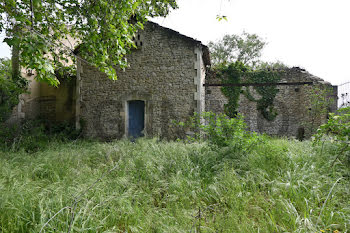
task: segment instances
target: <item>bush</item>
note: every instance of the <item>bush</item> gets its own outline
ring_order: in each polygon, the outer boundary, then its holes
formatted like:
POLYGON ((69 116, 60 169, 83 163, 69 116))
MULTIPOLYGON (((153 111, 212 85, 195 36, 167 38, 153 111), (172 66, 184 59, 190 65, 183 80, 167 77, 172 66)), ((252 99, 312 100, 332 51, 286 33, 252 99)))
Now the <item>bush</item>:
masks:
POLYGON ((314 144, 319 144, 329 140, 332 144, 336 145, 337 149, 337 156, 335 160, 339 158, 343 157, 343 161, 350 165, 350 107, 343 108, 338 110, 338 114, 330 113, 328 123, 321 125, 317 132, 314 136, 315 137, 314 144))
POLYGON ((231 118, 224 114, 217 114, 210 112, 205 112, 201 114, 196 113, 186 122, 181 122, 178 124, 188 131, 194 132, 195 133, 187 138, 191 141, 203 139, 208 140, 209 144, 219 147, 229 147, 237 151, 244 151, 248 149, 259 141, 259 139, 256 133, 247 131, 243 116, 239 114, 234 118, 231 118))
POLYGON ((9 150, 14 151, 24 150, 26 152, 33 153, 44 149, 48 146, 51 141, 64 141, 77 139, 80 135, 80 131, 77 131, 72 123, 68 122, 59 123, 55 124, 50 124, 46 121, 38 119, 39 120, 30 120, 23 122, 19 125, 9 126, 3 125, 0 134, 0 149, 7 151, 9 150))

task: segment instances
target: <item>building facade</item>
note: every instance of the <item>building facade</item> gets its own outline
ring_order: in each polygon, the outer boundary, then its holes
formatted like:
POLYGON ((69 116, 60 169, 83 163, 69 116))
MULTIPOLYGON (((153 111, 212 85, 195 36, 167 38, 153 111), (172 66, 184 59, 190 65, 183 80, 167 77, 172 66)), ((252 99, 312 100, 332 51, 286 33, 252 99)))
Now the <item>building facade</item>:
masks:
POLYGON ((87 137, 110 138, 135 137, 144 135, 171 138, 176 138, 179 134, 172 125, 172 120, 184 121, 195 112, 205 112, 205 90, 204 86, 206 66, 210 64, 208 48, 198 41, 180 34, 170 29, 162 27, 156 23, 148 22, 142 31, 135 35, 135 43, 137 47, 127 56, 129 67, 123 71, 117 68, 118 80, 112 81, 103 73, 81 60, 78 60, 77 73, 77 96, 76 113, 77 125, 84 123, 83 132, 87 137))
MULTIPOLYGON (((206 69, 210 66, 209 48, 196 40, 149 21, 140 32, 135 35, 135 44, 137 48, 127 55, 129 67, 123 71, 116 66, 118 80, 111 80, 103 73, 81 59, 77 59, 77 79, 62 80, 58 89, 32 80, 30 87, 30 93, 21 96, 21 101, 14 111, 13 120, 30 119, 40 117, 49 121, 58 122, 66 121, 75 122, 77 128, 82 128, 83 134, 87 137, 107 139, 118 139, 124 137, 133 137, 146 136, 173 139, 184 136, 184 132, 180 132, 178 127, 174 127, 173 121, 185 121, 196 112, 211 111, 215 113, 223 113, 227 98, 223 95, 219 86, 204 87, 204 83, 216 83, 221 82, 206 69)), ((337 98, 337 88, 302 69, 294 67, 285 69, 282 73, 280 82, 302 82, 311 81, 314 85, 304 86, 279 86, 279 91, 274 101, 274 105, 277 110, 277 117, 271 121, 265 120, 256 108, 256 102, 251 101, 241 93, 239 101, 239 112, 244 116, 249 130, 279 136, 293 136, 308 135, 306 123, 314 121, 319 125, 327 120, 327 113, 312 120, 308 112, 311 108, 311 94, 314 87, 328 88, 332 90, 331 98, 337 98)), ((336 100, 329 108, 329 112, 337 109, 336 100)), ((259 95, 250 87, 251 93, 258 99, 259 95)), ((35 76, 30 76, 25 72, 30 80, 35 76)))

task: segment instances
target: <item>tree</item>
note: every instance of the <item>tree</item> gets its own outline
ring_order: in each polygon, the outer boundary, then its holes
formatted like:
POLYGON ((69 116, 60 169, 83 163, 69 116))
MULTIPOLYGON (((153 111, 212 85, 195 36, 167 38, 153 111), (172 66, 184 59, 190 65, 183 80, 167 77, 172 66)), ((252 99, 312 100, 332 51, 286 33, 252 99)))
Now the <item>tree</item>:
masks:
POLYGON ((11 60, 7 59, 0 58, 0 123, 1 123, 8 119, 13 108, 13 107, 17 105, 19 101, 18 95, 24 93, 27 84, 25 80, 19 77, 15 79, 12 78, 12 69, 11 60))
POLYGON ((210 42, 209 45, 212 60, 212 64, 215 66, 219 64, 231 63, 237 61, 241 62, 245 65, 248 65, 254 67, 257 63, 261 55, 261 52, 267 43, 262 40, 259 36, 255 34, 251 34, 244 32, 242 35, 237 35, 233 34, 231 35, 226 35, 220 40, 216 42, 210 42))
POLYGON ((67 61, 76 59, 72 49, 61 42, 68 37, 75 38, 81 44, 79 56, 104 72, 112 79, 116 79, 115 65, 125 68, 127 64, 125 56, 134 45, 132 38, 136 31, 142 29, 148 17, 168 15, 169 9, 177 7, 176 0, 102 0, 5 0, 0 2, 0 32, 5 31, 7 37, 4 41, 14 49, 18 49, 20 65, 37 71, 37 80, 47 82, 53 85, 58 85, 59 81, 55 76, 55 70, 62 68, 67 61))
MULTIPOLYGON (((238 83, 242 80, 253 83, 275 83, 279 80, 280 73, 277 71, 288 67, 281 62, 270 63, 268 62, 263 62, 259 60, 262 50, 266 44, 258 35, 244 32, 241 36, 237 35, 226 35, 216 43, 210 41, 209 46, 211 53, 212 62, 214 70, 221 79, 222 83, 238 83)), ((274 100, 278 92, 277 86, 255 86, 254 88, 261 98, 256 99, 250 92, 250 89, 247 87, 243 89, 235 87, 227 87, 223 86, 221 90, 228 100, 228 104, 225 105, 225 114, 233 118, 237 112, 240 94, 244 94, 248 100, 253 101, 257 103, 257 109, 266 120, 273 121, 278 114, 274 105, 274 100)))
POLYGON ((268 70, 279 70, 288 69, 289 67, 287 65, 280 61, 272 62, 259 61, 259 62, 256 67, 257 69, 268 70))

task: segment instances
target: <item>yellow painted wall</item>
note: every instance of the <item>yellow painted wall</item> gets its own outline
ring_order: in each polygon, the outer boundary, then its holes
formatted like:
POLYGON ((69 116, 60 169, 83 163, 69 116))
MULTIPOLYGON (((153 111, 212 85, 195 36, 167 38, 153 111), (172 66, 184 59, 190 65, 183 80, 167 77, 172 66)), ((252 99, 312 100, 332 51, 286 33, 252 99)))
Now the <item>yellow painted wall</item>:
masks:
MULTIPOLYGON (((35 80, 35 71, 32 71, 33 75, 29 75, 29 71, 23 68, 21 69, 22 77, 26 77, 29 82, 28 93, 20 95, 20 104, 14 109, 13 118, 17 120, 28 119, 34 119, 40 117, 52 121, 62 122, 63 121, 73 121, 75 117, 75 80, 60 80, 61 84, 57 87, 49 86, 48 84, 39 82, 35 80)), ((70 38, 63 41, 63 43, 72 49, 77 44, 76 40, 70 38)), ((67 65, 73 65, 72 61, 68 61, 67 65)))

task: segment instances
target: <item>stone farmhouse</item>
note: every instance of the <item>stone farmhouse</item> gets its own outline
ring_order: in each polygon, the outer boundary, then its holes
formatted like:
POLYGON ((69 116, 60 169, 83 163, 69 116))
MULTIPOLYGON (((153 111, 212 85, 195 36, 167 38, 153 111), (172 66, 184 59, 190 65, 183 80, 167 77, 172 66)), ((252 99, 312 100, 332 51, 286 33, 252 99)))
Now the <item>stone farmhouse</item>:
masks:
POLYGON ((201 42, 180 34, 170 29, 162 27, 156 23, 148 22, 142 31, 135 35, 135 44, 137 48, 127 57, 130 67, 123 71, 117 70, 118 80, 114 81, 109 80, 106 75, 79 59, 77 69, 77 99, 76 114, 77 124, 82 118, 85 125, 83 131, 88 137, 119 138, 131 136, 135 137, 144 135, 171 138, 177 135, 170 126, 172 120, 185 120, 195 112, 202 112, 205 108, 205 91, 204 87, 206 66, 210 66, 209 52, 208 47, 204 46, 201 42))
MULTIPOLYGON (((31 93, 21 97, 21 102, 16 109, 13 118, 22 119, 31 119, 39 116, 50 121, 69 121, 74 122, 78 128, 82 127, 83 134, 88 137, 108 139, 116 139, 124 137, 157 136, 164 138, 175 138, 183 135, 172 126, 172 120, 184 121, 195 112, 211 111, 219 113, 223 112, 223 107, 227 100, 222 94, 219 87, 204 87, 205 83, 216 82, 208 73, 207 69, 210 65, 209 49, 199 41, 149 21, 145 26, 134 38, 137 49, 127 56, 129 67, 123 71, 117 68, 118 80, 112 81, 107 76, 85 62, 77 58, 77 80, 62 80, 59 89, 32 81, 30 87, 31 93)), ((259 115, 254 102, 250 102, 241 94, 239 111, 245 116, 249 130, 275 135, 296 136, 301 127, 301 123, 305 118, 303 113, 310 101, 307 94, 310 87, 300 86, 282 86, 275 101, 279 113, 276 119, 271 122, 266 121, 259 115)), ((333 87, 336 95, 336 88, 303 70, 296 68, 288 69, 282 81, 306 81, 310 80, 324 86, 333 87)), ((330 109, 330 111, 336 110, 336 105, 330 109)))

